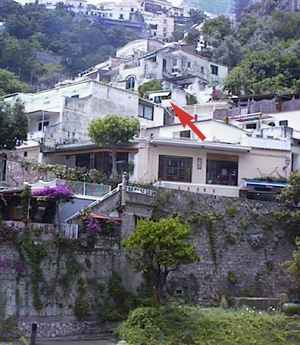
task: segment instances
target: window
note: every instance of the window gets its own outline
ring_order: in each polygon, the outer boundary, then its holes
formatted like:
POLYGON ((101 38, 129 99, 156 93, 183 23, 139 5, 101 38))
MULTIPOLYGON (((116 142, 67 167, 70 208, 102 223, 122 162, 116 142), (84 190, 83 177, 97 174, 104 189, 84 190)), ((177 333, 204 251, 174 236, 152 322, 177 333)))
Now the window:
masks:
POLYGON ((179 135, 181 139, 182 138, 191 138, 191 132, 190 130, 186 130, 184 131, 180 131, 179 135))
POLYGON ((159 155, 159 171, 158 176, 160 180, 170 181, 185 182, 191 182, 192 178, 192 170, 193 158, 187 157, 169 156, 159 155))
POLYGON ((163 72, 166 72, 167 68, 167 63, 166 59, 163 59, 163 72))
POLYGON ((6 171, 7 163, 7 159, 6 155, 2 155, 1 157, 0 155, 0 182, 6 180, 6 171))
POLYGON ((205 67, 201 66, 201 73, 204 74, 204 68, 205 67))
POLYGON ((135 77, 131 76, 127 78, 126 83, 126 89, 128 89, 133 90, 135 87, 135 77))
POLYGON ((119 17, 120 20, 123 20, 124 19, 124 15, 122 14, 120 14, 119 17))
POLYGON ((187 67, 190 68, 191 68, 191 62, 189 62, 191 61, 187 62, 187 67))
POLYGON ((216 75, 218 75, 218 66, 214 65, 211 65, 211 74, 216 75))
POLYGON ((90 154, 79 154, 81 155, 76 155, 76 167, 87 168, 85 169, 90 169, 90 154))
POLYGON ((153 121, 154 115, 154 106, 149 104, 141 103, 139 105, 139 117, 149 120, 153 121))
POLYGON ((238 182, 238 156, 223 155, 213 154, 208 154, 207 157, 206 183, 209 184, 224 185, 237 186, 238 182))
POLYGON ((246 129, 256 129, 257 128, 257 124, 255 123, 249 123, 247 124, 246 125, 246 129))
POLYGON ((42 131, 44 129, 49 126, 49 121, 40 121, 38 124, 38 131, 42 131))
POLYGON ((282 120, 280 121, 279 122, 279 126, 288 127, 288 120, 282 120))
MULTIPOLYGON (((106 151, 107 152, 99 152, 95 153, 94 167, 95 169, 100 171, 106 175, 106 176, 110 176, 112 171, 112 160, 111 153, 106 151)), ((117 164, 117 170, 119 175, 121 176, 124 171, 128 171, 128 152, 117 152, 117 158, 116 156, 117 164)))
POLYGON ((28 152, 26 151, 24 151, 23 156, 26 157, 28 156, 28 152))
POLYGON ((71 98, 79 98, 79 95, 77 93, 76 95, 72 95, 71 98))

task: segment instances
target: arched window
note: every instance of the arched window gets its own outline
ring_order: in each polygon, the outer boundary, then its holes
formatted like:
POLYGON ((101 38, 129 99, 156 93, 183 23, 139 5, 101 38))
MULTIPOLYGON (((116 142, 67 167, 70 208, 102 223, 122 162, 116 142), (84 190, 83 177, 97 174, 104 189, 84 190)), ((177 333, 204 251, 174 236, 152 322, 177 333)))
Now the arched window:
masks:
POLYGON ((133 76, 131 76, 127 78, 126 83, 126 89, 131 89, 132 91, 135 87, 135 77, 133 76))

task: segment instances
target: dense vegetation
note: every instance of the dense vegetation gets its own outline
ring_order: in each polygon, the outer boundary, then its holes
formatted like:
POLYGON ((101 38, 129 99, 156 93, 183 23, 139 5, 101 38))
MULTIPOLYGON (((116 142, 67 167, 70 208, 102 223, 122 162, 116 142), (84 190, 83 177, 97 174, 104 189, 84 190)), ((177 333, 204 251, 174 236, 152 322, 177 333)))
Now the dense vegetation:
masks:
POLYGON ((67 12, 60 5, 54 10, 47 10, 44 6, 33 4, 22 6, 12 0, 0 0, 0 21, 5 22, 5 30, 0 35, 0 67, 14 73, 22 80, 36 87, 49 87, 61 79, 62 74, 66 77, 74 74, 102 61, 114 53, 115 49, 136 38, 136 34, 126 29, 110 29, 87 16, 78 16, 71 12, 67 12))
POLYGON ((204 25, 203 30, 207 40, 213 48, 208 55, 219 62, 228 65, 232 70, 226 84, 226 88, 231 92, 237 94, 262 94, 266 93, 282 94, 290 92, 294 92, 298 93, 300 89, 299 79, 300 75, 300 14, 291 12, 279 11, 274 7, 266 7, 265 1, 263 5, 256 5, 244 12, 236 26, 233 26, 230 20, 223 16, 207 21, 204 25))
POLYGON ((0 105, 0 149, 14 149, 18 143, 19 144, 26 139, 27 135, 27 118, 24 112, 24 108, 22 104, 17 103, 13 106, 1 102, 0 105))
POLYGON ((129 345, 203 345, 294 345, 299 344, 300 339, 299 334, 290 332, 292 326, 287 318, 278 314, 255 313, 251 311, 244 310, 236 311, 228 311, 221 309, 202 309, 198 307, 176 306, 167 306, 158 308, 139 308, 135 310, 130 314, 128 319, 121 327, 119 333, 120 337, 128 342, 129 345))

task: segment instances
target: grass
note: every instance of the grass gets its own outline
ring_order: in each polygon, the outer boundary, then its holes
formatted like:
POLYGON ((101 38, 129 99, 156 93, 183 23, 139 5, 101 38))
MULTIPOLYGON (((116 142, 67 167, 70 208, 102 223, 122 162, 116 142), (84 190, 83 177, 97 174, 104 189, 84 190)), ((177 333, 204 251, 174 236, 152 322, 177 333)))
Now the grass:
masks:
POLYGON ((177 306, 168 306, 156 308, 139 308, 130 313, 128 320, 123 323, 118 332, 121 339, 126 340, 129 345, 244 345, 300 345, 300 338, 299 321, 294 321, 283 315, 278 313, 269 314, 267 313, 258 313, 247 310, 233 311, 231 310, 227 311, 218 308, 206 309, 202 309, 197 307, 177 306))

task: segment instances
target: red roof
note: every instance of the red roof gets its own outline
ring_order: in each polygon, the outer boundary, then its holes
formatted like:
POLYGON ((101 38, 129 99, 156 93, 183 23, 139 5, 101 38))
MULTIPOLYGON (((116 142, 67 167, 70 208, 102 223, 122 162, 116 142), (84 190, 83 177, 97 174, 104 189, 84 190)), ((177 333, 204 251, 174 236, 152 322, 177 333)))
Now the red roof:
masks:
POLYGON ((110 217, 106 215, 99 213, 91 213, 90 216, 91 217, 98 220, 103 220, 116 223, 120 223, 122 222, 121 218, 114 217, 110 217))

